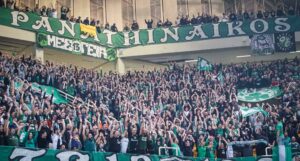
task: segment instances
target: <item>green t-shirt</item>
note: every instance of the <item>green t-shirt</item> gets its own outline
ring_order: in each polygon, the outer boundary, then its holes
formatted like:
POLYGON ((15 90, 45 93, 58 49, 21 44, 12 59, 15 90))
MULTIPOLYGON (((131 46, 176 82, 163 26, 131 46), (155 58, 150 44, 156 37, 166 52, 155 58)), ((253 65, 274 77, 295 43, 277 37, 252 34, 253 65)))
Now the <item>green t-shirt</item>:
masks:
POLYGON ((176 148, 174 149, 172 150, 172 154, 176 156, 182 156, 181 155, 181 152, 179 147, 178 144, 174 143, 172 143, 171 146, 172 148, 176 148), (176 150, 174 150, 177 149, 178 153, 177 155, 176 154, 176 150))
POLYGON ((216 130, 216 134, 219 135, 223 136, 224 132, 225 131, 221 128, 217 128, 216 130))
POLYGON ((206 156, 206 147, 204 146, 198 146, 197 150, 198 152, 198 157, 201 158, 205 158, 206 156))
POLYGON ((282 122, 278 122, 276 126, 276 134, 277 134, 279 130, 279 134, 281 138, 282 137, 284 136, 283 131, 283 126, 282 122))
POLYGON ((20 133, 20 135, 19 139, 20 145, 24 145, 25 143, 25 141, 28 135, 28 132, 24 130, 23 129, 20 133))
POLYGON ((91 152, 96 151, 96 144, 94 139, 86 139, 84 143, 84 150, 87 151, 91 152))

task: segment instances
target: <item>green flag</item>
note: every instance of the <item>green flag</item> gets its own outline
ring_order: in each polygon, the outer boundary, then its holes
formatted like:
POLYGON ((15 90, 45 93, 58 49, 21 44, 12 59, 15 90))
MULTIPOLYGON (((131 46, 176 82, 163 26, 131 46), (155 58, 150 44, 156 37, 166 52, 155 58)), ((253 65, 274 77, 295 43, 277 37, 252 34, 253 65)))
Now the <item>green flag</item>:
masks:
POLYGON ((239 90, 238 93, 238 99, 239 101, 248 102, 260 102, 275 98, 281 95, 282 94, 282 90, 278 87, 272 87, 268 88, 264 88, 252 90, 251 91, 247 89, 239 90))
POLYGON ((209 61, 203 58, 199 57, 198 56, 197 67, 198 65, 198 70, 201 71, 211 71, 212 70, 212 66, 209 61))
MULTIPOLYGON (((53 103, 58 104, 64 103, 62 104, 68 103, 68 101, 60 95, 59 90, 55 88, 50 86, 39 85, 38 83, 32 83, 31 86, 32 90, 36 91, 40 91, 40 87, 44 93, 45 92, 46 92, 46 96, 51 96, 52 94, 52 90, 53 92, 53 103)), ((20 90, 23 85, 23 83, 17 82, 15 82, 15 89, 20 90)))
POLYGON ((222 86, 224 83, 224 77, 222 72, 220 71, 217 76, 218 81, 221 83, 222 86))
POLYGON ((264 111, 262 107, 255 107, 251 108, 245 107, 240 107, 240 111, 241 111, 243 117, 247 117, 257 113, 259 112, 266 116, 268 115, 268 112, 264 111))

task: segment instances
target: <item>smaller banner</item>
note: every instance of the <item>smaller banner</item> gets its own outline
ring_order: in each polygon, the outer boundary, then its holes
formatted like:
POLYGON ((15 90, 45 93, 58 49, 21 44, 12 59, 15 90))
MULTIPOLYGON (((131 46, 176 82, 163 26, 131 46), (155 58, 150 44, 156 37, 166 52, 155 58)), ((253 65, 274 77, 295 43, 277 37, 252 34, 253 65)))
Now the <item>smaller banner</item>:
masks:
POLYGON ((92 37, 96 37, 97 33, 96 32, 96 27, 94 26, 87 25, 83 24, 80 24, 80 28, 81 32, 82 32, 91 36, 92 37))
POLYGON ((97 45, 85 42, 72 39, 58 37, 53 35, 49 35, 41 33, 37 33, 37 43, 38 43, 40 47, 46 47, 58 49, 71 52, 77 54, 81 54, 98 58, 103 58, 107 60, 112 61, 116 59, 116 50, 112 48, 107 48, 97 45))
POLYGON ((257 35, 253 35, 251 39, 251 49, 254 55, 269 55, 273 54, 275 50, 273 36, 272 34, 261 34, 257 35))
POLYGON ((246 107, 240 107, 240 112, 241 110, 242 115, 244 118, 255 114, 259 112, 266 116, 268 115, 268 112, 264 111, 262 107, 254 107, 250 108, 246 107))
POLYGON ((255 103, 256 102, 260 102, 275 98, 281 95, 282 93, 281 89, 278 87, 272 87, 268 88, 264 88, 251 90, 246 89, 240 90, 238 92, 238 99, 239 101, 255 103))
MULTIPOLYGON (((58 104, 62 104, 60 103, 65 104, 69 102, 62 97, 57 89, 53 87, 49 86, 40 85, 37 83, 32 83, 31 85, 31 89, 35 91, 40 91, 41 88, 43 92, 46 92, 46 96, 51 96, 52 94, 52 90, 53 92, 53 103, 58 104)), ((15 88, 19 90, 22 88, 23 84, 24 83, 19 82, 15 82, 15 88)))
POLYGON ((203 71, 210 71, 212 69, 212 65, 210 64, 208 60, 204 59, 205 58, 198 57, 197 65, 198 69, 198 70, 203 71))
POLYGON ((275 40, 275 48, 277 52, 289 52, 296 51, 295 34, 294 32, 289 32, 285 33, 276 33, 274 34, 275 40))

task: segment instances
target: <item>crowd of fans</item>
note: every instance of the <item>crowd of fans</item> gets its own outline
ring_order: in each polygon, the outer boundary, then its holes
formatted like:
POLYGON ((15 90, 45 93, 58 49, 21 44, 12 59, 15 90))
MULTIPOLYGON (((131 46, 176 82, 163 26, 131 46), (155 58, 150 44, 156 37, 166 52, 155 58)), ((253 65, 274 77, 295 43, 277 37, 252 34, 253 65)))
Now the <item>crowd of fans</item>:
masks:
POLYGON ((285 145, 291 145, 293 149, 299 149, 300 137, 300 60, 296 58, 292 60, 279 60, 267 63, 263 62, 223 65, 219 64, 212 65, 212 71, 198 71, 196 66, 187 64, 181 66, 171 62, 167 69, 144 72, 129 72, 124 75, 109 73, 100 74, 96 72, 71 66, 60 66, 47 62, 43 65, 30 57, 14 58, 0 54, 0 145, 16 146, 32 148, 68 149, 76 150, 141 154, 159 154, 159 147, 172 147, 177 150, 162 150, 161 155, 171 155, 218 158, 252 156, 252 148, 256 149, 256 155, 263 155, 267 146, 276 146, 278 136, 283 136, 285 145), (264 103, 256 105, 242 104, 244 106, 262 106, 264 110, 268 112, 266 116, 259 113, 243 118, 239 109, 239 103, 237 99, 237 89, 246 88, 252 89, 258 87, 280 86, 284 93, 279 103, 264 103), (30 88, 33 82, 58 88, 75 96, 71 105, 53 103, 53 95, 48 97, 42 89, 37 91, 30 88), (231 146, 227 143, 234 141, 245 141, 263 139, 267 141, 269 145, 259 144, 251 146, 235 145, 231 146), (15 84, 20 78, 23 85, 19 89, 15 89, 15 84), (219 73, 223 74, 223 80, 216 79, 219 73), (279 122, 283 123, 283 129, 277 127, 279 122))
MULTIPOLYGON (((265 18, 265 19, 269 18, 280 17, 290 15, 300 15, 300 9, 295 10, 292 6, 285 12, 282 7, 278 7, 276 11, 272 10, 273 11, 263 11, 259 10, 257 13, 245 11, 246 12, 238 11, 237 13, 233 12, 229 13, 223 13, 222 18, 215 15, 211 15, 206 13, 198 14, 197 16, 193 15, 190 18, 189 15, 179 17, 175 20, 174 24, 167 19, 163 22, 162 20, 158 20, 155 27, 153 19, 145 20, 146 25, 148 29, 163 27, 195 25, 210 23, 228 22, 237 21, 252 20, 258 18, 265 18)), ((93 18, 91 20, 88 16, 84 19, 80 16, 76 18, 69 15, 70 9, 66 7, 62 6, 60 10, 61 15, 59 17, 56 8, 43 6, 40 9, 38 5, 33 9, 28 8, 30 7, 18 8, 15 0, 8 0, 4 4, 4 0, 0 0, 0 7, 5 7, 26 12, 32 12, 37 14, 41 16, 46 16, 54 18, 58 18, 76 23, 81 23, 87 25, 96 26, 97 32, 101 33, 104 29, 106 30, 110 30, 114 32, 118 32, 119 30, 114 22, 111 26, 108 22, 103 25, 100 21, 93 18)), ((133 30, 134 31, 139 30, 139 25, 136 20, 133 20, 130 28, 127 23, 122 30, 127 31, 133 30)))

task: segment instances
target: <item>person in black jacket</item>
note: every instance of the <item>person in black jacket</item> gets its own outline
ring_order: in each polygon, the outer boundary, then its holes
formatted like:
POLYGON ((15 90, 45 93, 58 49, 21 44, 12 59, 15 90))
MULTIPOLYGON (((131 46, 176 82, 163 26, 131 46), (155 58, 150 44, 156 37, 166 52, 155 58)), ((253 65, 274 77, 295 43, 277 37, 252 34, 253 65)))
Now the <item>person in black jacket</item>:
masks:
POLYGON ((86 18, 83 22, 83 24, 87 25, 91 24, 89 22, 89 18, 87 16, 86 18))
POLYGON ((162 21, 160 19, 157 23, 157 28, 162 27, 162 21))
POLYGON ((145 23, 147 24, 147 28, 150 29, 152 29, 153 20, 152 19, 148 20, 145 19, 145 23))
POLYGON ((195 25, 199 22, 197 22, 197 18, 193 15, 191 20, 191 24, 194 25, 195 25))
POLYGON ((118 32, 118 30, 115 23, 113 23, 113 25, 111 27, 111 31, 116 32, 118 32))
POLYGON ((68 19, 67 15, 70 10, 70 9, 62 6, 61 9, 61 19, 64 20, 68 20, 68 19))
POLYGON ((134 31, 139 30, 139 26, 137 22, 136 21, 135 19, 132 24, 131 29, 134 31))
POLYGON ((91 26, 96 26, 96 20, 94 19, 92 19, 90 23, 91 26))
POLYGON ((79 16, 76 21, 76 23, 82 23, 81 17, 79 16))
POLYGON ((166 27, 171 27, 172 26, 172 22, 167 19, 166 20, 163 26, 166 27))

